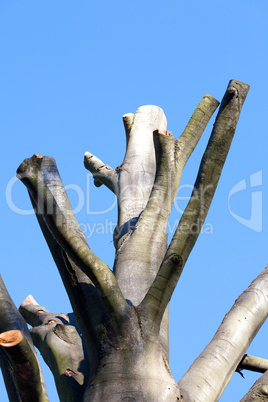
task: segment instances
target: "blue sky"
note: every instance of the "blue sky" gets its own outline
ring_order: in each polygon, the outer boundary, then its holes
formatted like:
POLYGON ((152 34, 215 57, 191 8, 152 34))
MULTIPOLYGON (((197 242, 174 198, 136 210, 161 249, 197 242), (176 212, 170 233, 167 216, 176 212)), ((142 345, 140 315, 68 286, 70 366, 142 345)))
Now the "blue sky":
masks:
MULTIPOLYGON (((167 117, 168 127, 176 137, 180 135, 201 98, 207 93, 221 100, 230 79, 236 79, 248 83, 251 87, 239 121, 237 130, 205 227, 191 255, 171 302, 170 313, 171 368, 175 379, 179 379, 210 340, 224 316, 239 295, 267 264, 267 233, 268 219, 266 209, 268 184, 267 139, 267 76, 268 4, 266 0, 198 1, 165 0, 107 1, 93 2, 82 0, 32 1, 0 0, 0 58, 1 114, 0 125, 2 144, 1 204, 3 228, 3 261, 1 273, 8 289, 17 306, 31 293, 41 305, 54 312, 70 312, 70 306, 58 274, 34 216, 27 213, 30 208, 27 192, 23 185, 14 179, 15 171, 23 159, 37 153, 54 157, 73 205, 78 211, 77 219, 84 229, 92 250, 111 266, 114 254, 110 228, 116 223, 116 210, 113 197, 106 188, 95 188, 83 164, 83 153, 89 150, 114 168, 123 161, 125 147, 124 131, 121 118, 123 114, 136 111, 139 106, 153 104, 162 107, 167 117), (232 189, 238 183, 246 189, 232 194, 232 189), (256 186, 251 188, 250 177, 254 183, 254 177, 258 179, 256 186)), ((171 233, 185 203, 180 197, 188 193, 187 186, 193 184, 199 163, 213 125, 213 118, 185 170, 182 180, 183 185, 170 220, 169 229, 171 233)), ((236 373, 220 401, 239 401, 258 376, 245 371, 246 380, 236 373)), ((268 329, 265 323, 249 350, 251 354, 267 358, 266 342, 268 329)), ((54 402, 58 400, 50 373, 44 368, 50 400, 54 402)), ((1 401, 8 401, 2 380, 0 386, 1 401)))

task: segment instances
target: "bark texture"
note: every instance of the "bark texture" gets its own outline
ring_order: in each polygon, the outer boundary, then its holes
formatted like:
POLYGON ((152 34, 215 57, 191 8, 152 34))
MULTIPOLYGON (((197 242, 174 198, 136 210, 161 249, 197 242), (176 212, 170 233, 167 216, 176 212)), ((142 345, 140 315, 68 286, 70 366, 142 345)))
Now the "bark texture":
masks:
POLYGON ((266 371, 254 384, 247 394, 242 398, 240 402, 267 402, 268 400, 268 371, 266 371))
POLYGON ((60 399, 67 402, 82 400, 89 377, 89 370, 88 357, 83 346, 76 319, 73 315, 59 314, 55 314, 48 311, 37 303, 32 296, 28 296, 20 306, 20 312, 27 322, 33 327, 30 331, 34 344, 39 350, 53 374, 60 399))

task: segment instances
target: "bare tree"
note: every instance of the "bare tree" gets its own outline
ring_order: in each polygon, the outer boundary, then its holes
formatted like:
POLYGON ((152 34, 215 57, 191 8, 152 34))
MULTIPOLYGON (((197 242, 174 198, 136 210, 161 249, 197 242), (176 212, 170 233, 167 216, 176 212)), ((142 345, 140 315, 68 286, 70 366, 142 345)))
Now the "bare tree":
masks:
MULTIPOLYGON (((84 165, 92 174, 97 188, 103 184, 118 197, 118 222, 114 234, 115 258, 112 270, 92 252, 74 215, 53 158, 36 155, 23 161, 16 173, 27 188, 40 226, 59 271, 73 309, 73 314, 54 314, 39 305, 32 296, 28 296, 17 311, 1 279, 0 286, 0 362, 10 401, 48 401, 47 394, 34 346, 38 348, 53 373, 60 401, 217 401, 236 370, 249 369, 266 372, 268 362, 244 354, 268 314, 268 267, 263 271, 237 300, 209 344, 177 384, 169 369, 168 318, 168 304, 207 215, 213 197, 233 138, 240 113, 249 88, 247 84, 232 79, 229 84, 220 106, 207 147, 204 153, 191 197, 169 245, 166 230, 169 217, 179 186, 183 169, 219 102, 209 95, 205 95, 197 107, 180 138, 175 139, 170 131, 166 130, 166 118, 162 110, 155 106, 143 106, 134 113, 123 116, 127 147, 123 163, 114 170, 89 152, 85 153, 84 165), (26 322, 33 328, 28 330, 26 322)), ((268 394, 265 378, 257 387, 262 399, 268 394)))

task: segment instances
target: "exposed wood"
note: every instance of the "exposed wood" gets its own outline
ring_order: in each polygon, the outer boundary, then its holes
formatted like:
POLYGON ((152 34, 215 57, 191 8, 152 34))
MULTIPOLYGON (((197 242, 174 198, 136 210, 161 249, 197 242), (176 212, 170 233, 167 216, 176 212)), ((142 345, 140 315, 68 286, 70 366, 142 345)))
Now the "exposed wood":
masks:
POLYGON ((0 334, 0 344, 4 351, 8 359, 9 364, 12 366, 13 373, 12 374, 14 385, 17 389, 22 402, 47 402, 47 395, 43 392, 43 388, 40 379, 40 374, 38 362, 34 352, 29 344, 20 330, 11 330, 0 334))
POLYGON ((14 346, 21 342, 24 337, 22 332, 19 330, 10 330, 0 334, 0 346, 7 348, 10 347, 14 346))
POLYGON ((0 329, 2 345, 0 345, 0 363, 8 395, 12 402, 32 402, 37 401, 44 402, 48 401, 48 399, 45 385, 35 349, 27 325, 25 321, 17 309, 8 292, 5 286, 1 276, 0 277, 0 329), (31 382, 29 385, 29 378, 31 382))

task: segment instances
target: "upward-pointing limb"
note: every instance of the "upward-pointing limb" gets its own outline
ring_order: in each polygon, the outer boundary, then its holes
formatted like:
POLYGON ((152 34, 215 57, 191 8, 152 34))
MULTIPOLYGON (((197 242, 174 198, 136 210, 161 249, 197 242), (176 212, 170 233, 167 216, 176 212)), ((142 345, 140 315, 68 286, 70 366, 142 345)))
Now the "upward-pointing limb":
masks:
POLYGON ((140 306, 144 308, 149 308, 151 316, 154 321, 154 325, 160 325, 164 312, 179 279, 184 266, 193 247, 198 237, 207 214, 219 181, 220 175, 230 147, 233 138, 240 113, 249 89, 248 85, 238 81, 232 80, 229 84, 223 99, 206 149, 202 159, 197 177, 190 200, 184 212, 169 246, 158 273, 152 285, 140 306))
POLYGON ((128 306, 124 298, 112 271, 91 251, 85 239, 81 238, 79 227, 77 223, 74 219, 70 219, 70 213, 66 215, 64 210, 61 205, 61 196, 57 201, 48 187, 47 181, 51 179, 53 183, 53 172, 55 169, 55 162, 53 158, 34 155, 33 157, 24 161, 17 170, 18 176, 27 187, 37 207, 42 215, 49 230, 55 239, 69 257, 90 279, 99 291, 105 309, 110 315, 113 326, 120 327, 122 316, 128 306))

